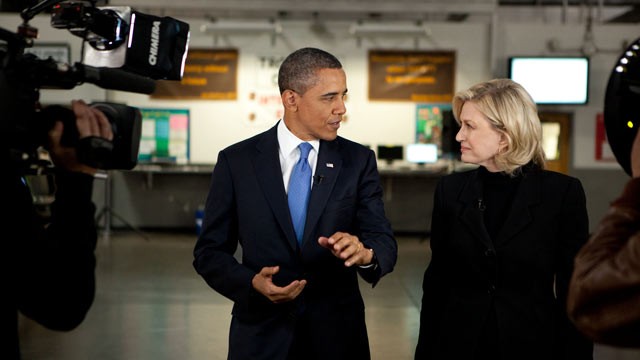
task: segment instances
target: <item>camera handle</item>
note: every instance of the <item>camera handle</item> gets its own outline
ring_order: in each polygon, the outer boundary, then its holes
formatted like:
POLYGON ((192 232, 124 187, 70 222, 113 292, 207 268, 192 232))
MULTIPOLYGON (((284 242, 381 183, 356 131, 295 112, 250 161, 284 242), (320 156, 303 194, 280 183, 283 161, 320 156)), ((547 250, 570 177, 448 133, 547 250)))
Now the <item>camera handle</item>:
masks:
MULTIPOLYGON (((23 21, 27 22, 40 13, 63 1, 64 0, 45 0, 29 8, 25 8, 20 14, 23 20, 23 21)), ((92 1, 94 3, 96 2, 92 1)))

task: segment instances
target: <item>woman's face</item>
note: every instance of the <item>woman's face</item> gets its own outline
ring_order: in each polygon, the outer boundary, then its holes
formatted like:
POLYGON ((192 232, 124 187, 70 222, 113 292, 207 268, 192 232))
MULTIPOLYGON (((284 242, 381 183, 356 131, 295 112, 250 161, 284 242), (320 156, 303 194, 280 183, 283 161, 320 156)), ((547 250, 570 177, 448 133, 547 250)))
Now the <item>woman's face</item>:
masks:
POLYGON ((468 101, 463 104, 459 118, 461 126, 456 136, 456 141, 460 142, 461 150, 461 159, 463 162, 475 164, 483 166, 489 171, 494 172, 500 171, 495 164, 495 155, 499 153, 500 149, 506 145, 506 141, 504 135, 496 129, 482 113, 478 109, 475 103, 468 101))

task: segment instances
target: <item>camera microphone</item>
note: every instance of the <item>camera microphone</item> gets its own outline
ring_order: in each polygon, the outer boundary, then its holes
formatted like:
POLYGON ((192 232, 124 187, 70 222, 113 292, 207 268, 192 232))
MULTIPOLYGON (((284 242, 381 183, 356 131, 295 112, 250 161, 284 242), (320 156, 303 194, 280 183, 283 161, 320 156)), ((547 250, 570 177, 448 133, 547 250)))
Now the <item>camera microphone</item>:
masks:
POLYGON ((155 80, 144 76, 118 69, 106 67, 94 67, 77 62, 72 66, 68 64, 57 62, 50 58, 46 60, 37 59, 31 54, 27 54, 24 59, 30 66, 24 68, 24 71, 33 70, 28 73, 34 83, 45 88, 70 89, 82 83, 91 83, 108 90, 116 90, 146 94, 154 93, 156 84, 155 80))
POLYGON ((317 175, 313 176, 313 183, 314 185, 318 185, 322 184, 323 180, 324 180, 324 176, 322 175, 317 175))
POLYGON ((153 79, 132 73, 117 69, 104 67, 94 67, 86 65, 80 63, 76 63, 76 67, 80 69, 83 81, 91 83, 103 88, 113 90, 118 90, 146 94, 151 94, 155 91, 156 83, 153 79))

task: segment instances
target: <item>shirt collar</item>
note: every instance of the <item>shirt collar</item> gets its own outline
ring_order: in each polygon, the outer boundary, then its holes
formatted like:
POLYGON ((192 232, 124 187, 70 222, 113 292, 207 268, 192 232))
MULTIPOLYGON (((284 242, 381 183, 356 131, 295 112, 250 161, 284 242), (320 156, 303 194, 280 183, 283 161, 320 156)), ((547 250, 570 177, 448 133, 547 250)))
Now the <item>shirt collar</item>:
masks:
MULTIPOLYGON (((281 119, 278 125, 277 132, 279 146, 282 153, 286 157, 290 156, 293 151, 297 148, 300 143, 304 141, 295 136, 287 127, 283 119, 281 119)), ((317 155, 319 152, 319 140, 306 141, 311 144, 317 155)))

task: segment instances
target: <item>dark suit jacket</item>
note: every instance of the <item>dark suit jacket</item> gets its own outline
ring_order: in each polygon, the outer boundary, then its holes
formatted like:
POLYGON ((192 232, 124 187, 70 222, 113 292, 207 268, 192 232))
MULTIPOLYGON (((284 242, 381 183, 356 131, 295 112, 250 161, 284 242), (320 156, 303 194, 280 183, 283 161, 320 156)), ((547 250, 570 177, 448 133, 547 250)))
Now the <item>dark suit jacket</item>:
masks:
MULTIPOLYGON (((0 195, 3 214, 0 225, 5 232, 0 260, 4 303, 0 311, 0 315, 4 339, 0 346, 0 359, 20 359, 18 333, 19 333, 18 312, 52 330, 67 331, 73 329, 83 321, 93 302, 95 290, 95 258, 94 251, 97 239, 97 234, 94 217, 95 207, 91 201, 93 176, 56 170, 55 183, 56 188, 55 201, 51 207, 52 218, 43 221, 32 201, 32 194, 27 184, 23 183, 20 171, 9 166, 9 160, 0 162, 6 165, 5 172, 0 178, 0 195)), ((2 154, 10 154, 6 149, 2 154)))
POLYGON ((592 344, 580 336, 568 320, 565 309, 567 291, 575 254, 588 238, 588 221, 584 192, 579 180, 555 172, 532 170, 523 177, 514 197, 512 206, 501 230, 495 239, 490 239, 485 227, 478 199, 482 197, 478 170, 451 174, 441 179, 435 193, 431 241, 432 259, 424 275, 420 333, 415 359, 473 359, 477 348, 489 342, 494 344, 500 359, 592 359, 592 344), (486 332, 485 323, 490 315, 497 330, 497 338, 486 332))
POLYGON ((316 356, 324 359, 369 358, 369 351, 364 316, 364 306, 358 285, 358 271, 366 281, 374 284, 395 266, 397 246, 383 207, 381 186, 373 151, 340 137, 331 142, 321 141, 315 174, 315 182, 311 192, 302 248, 298 246, 289 213, 279 158, 276 125, 268 131, 229 147, 220 152, 213 174, 200 236, 194 250, 194 267, 212 288, 234 302, 229 354, 229 359, 285 359, 292 339, 297 318, 302 315, 314 325, 314 348, 309 350, 309 358, 316 356), (329 236, 338 231, 348 232, 359 237, 366 247, 374 249, 378 263, 376 270, 349 267, 317 243, 318 236, 329 236), (309 281, 302 294, 293 302, 274 304, 252 288, 251 280, 262 268, 279 265, 281 270, 273 278, 275 285, 284 286, 297 278, 309 281), (241 263, 234 256, 239 241, 242 248, 241 263))

